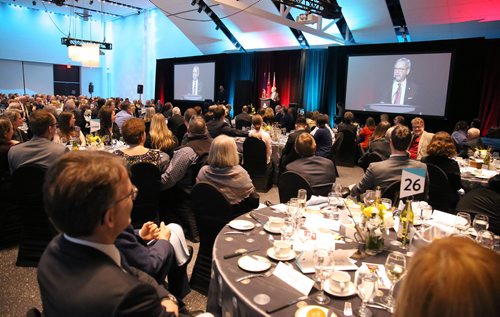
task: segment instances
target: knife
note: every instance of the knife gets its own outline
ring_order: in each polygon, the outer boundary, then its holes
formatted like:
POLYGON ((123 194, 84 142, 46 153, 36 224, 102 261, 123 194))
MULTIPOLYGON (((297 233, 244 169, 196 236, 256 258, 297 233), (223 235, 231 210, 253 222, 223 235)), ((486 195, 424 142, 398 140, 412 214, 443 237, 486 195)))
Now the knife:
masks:
POLYGON ((263 222, 265 221, 263 221, 258 218, 257 217, 253 212, 250 212, 249 214, 252 219, 254 219, 254 220, 262 225, 266 224, 263 222))
POLYGON ((242 255, 253 252, 260 250, 260 248, 256 248, 258 249, 246 250, 248 251, 242 251, 236 252, 229 254, 223 256, 224 259, 228 259, 242 255))
POLYGON ((300 301, 308 299, 309 295, 305 295, 291 301, 281 306, 272 309, 268 309, 267 308, 266 313, 271 314, 283 309, 284 309, 293 305, 300 301))

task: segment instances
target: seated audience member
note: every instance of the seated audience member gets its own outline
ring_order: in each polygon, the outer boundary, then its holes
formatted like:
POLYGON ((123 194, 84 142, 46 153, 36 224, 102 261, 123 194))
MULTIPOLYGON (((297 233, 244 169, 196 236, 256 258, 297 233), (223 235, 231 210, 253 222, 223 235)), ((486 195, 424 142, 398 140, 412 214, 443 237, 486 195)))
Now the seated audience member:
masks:
POLYGON ((269 107, 265 109, 265 112, 263 116, 262 115, 263 122, 264 122, 268 125, 272 125, 275 121, 275 115, 273 110, 272 107, 269 107))
POLYGON ((468 125, 466 121, 458 121, 455 126, 454 130, 451 136, 457 149, 457 152, 461 152, 462 148, 466 142, 467 140, 467 133, 468 125))
POLYGON ((139 163, 150 163, 158 167, 162 174, 167 169, 169 162, 169 158, 167 154, 158 150, 144 147, 146 137, 144 120, 137 118, 132 118, 125 122, 122 127, 122 131, 124 140, 129 146, 129 148, 121 150, 115 150, 114 154, 124 158, 130 166, 139 163))
POLYGON ((481 128, 481 120, 479 118, 475 118, 471 121, 470 126, 470 128, 474 128, 479 129, 481 128))
POLYGON ((13 110, 6 110, 3 114, 11 121, 13 128, 13 134, 12 139, 21 143, 28 141, 28 134, 19 128, 22 127, 24 123, 24 118, 22 117, 22 113, 21 111, 13 110))
POLYGON ((221 135, 213 140, 208 157, 208 165, 203 166, 200 170, 196 179, 199 182, 208 182, 214 186, 225 196, 229 203, 233 206, 233 210, 239 214, 247 212, 255 208, 259 205, 259 197, 256 193, 248 172, 244 168, 239 165, 239 157, 236 144, 234 139, 225 135, 221 135))
POLYGON ((376 128, 370 139, 368 150, 368 152, 376 152, 387 158, 390 156, 391 152, 389 143, 389 139, 390 138, 386 137, 388 129, 390 128, 390 123, 385 121, 379 123, 376 128))
POLYGON ((165 284, 165 280, 168 274, 168 289, 180 302, 190 291, 185 264, 190 260, 190 251, 186 243, 182 229, 178 224, 169 224, 167 227, 162 221, 159 227, 154 222, 146 222, 140 230, 136 230, 130 225, 116 238, 115 245, 124 256, 128 264, 148 274, 155 279, 157 283, 161 285, 165 284))
POLYGON ((497 235, 500 235, 500 174, 495 175, 497 176, 491 177, 488 181, 488 187, 481 186, 466 193, 459 201, 456 207, 456 211, 465 211, 471 213, 473 218, 475 214, 483 214, 489 217, 489 230, 493 232, 497 235))
POLYGON ((183 123, 185 126, 186 127, 186 131, 181 140, 179 140, 181 143, 181 145, 185 145, 188 141, 188 132, 190 119, 195 116, 201 116, 201 114, 199 115, 197 114, 198 112, 195 108, 197 108, 201 109, 201 107, 197 106, 194 108, 190 108, 186 109, 183 116, 183 123))
POLYGON ((389 122, 389 115, 385 113, 384 113, 380 115, 380 122, 389 122))
POLYGON ((316 155, 323 157, 329 157, 332 144, 332 136, 330 130, 326 128, 327 119, 325 115, 321 114, 317 117, 316 124, 317 128, 312 131, 311 134, 314 137, 316 145, 316 155))
MULTIPOLYGON (((393 130, 395 126, 400 125, 405 125, 405 119, 403 116, 399 115, 393 119, 394 126, 388 128, 386 132, 386 139, 389 140, 391 133, 392 135, 392 130, 393 130)), ((383 122, 385 121, 381 121, 381 123, 383 122)), ((389 123, 388 120, 387 123, 389 123)))
POLYGON ((178 142, 177 138, 169 129, 166 123, 165 118, 162 114, 158 113, 153 116, 151 120, 151 124, 150 128, 149 135, 146 142, 146 147, 159 150, 167 154, 171 157, 173 154, 174 149, 178 146, 178 142))
POLYGON ((295 150, 295 142, 298 136, 303 133, 307 133, 307 129, 308 127, 306 119, 302 116, 299 116, 296 121, 295 126, 295 131, 289 135, 286 143, 283 149, 281 156, 280 167, 280 171, 283 172, 285 171, 287 164, 294 161, 300 157, 295 150))
POLYGON ((290 163, 286 166, 286 170, 298 173, 306 179, 312 187, 319 185, 333 183, 335 182, 335 171, 333 163, 330 159, 318 156, 315 156, 316 150, 316 143, 314 138, 308 133, 302 133, 297 136, 295 143, 295 151, 299 154, 300 158, 290 163))
POLYGON ((245 104, 242 108, 242 112, 235 117, 235 123, 238 128, 239 125, 249 127, 251 126, 252 119, 252 116, 248 114, 248 106, 246 105, 245 104))
POLYGON ((225 106, 219 105, 213 108, 213 119, 206 123, 209 133, 213 139, 222 134, 232 136, 248 136, 248 131, 244 131, 233 128, 225 121, 225 106))
POLYGON ((280 124, 282 128, 286 128, 287 133, 291 131, 294 127, 295 122, 295 118, 293 114, 293 109, 289 108, 287 110, 284 106, 283 109, 283 113, 284 113, 280 120, 280 124))
POLYGON ((484 147, 484 145, 481 139, 480 134, 480 130, 477 128, 470 128, 467 132, 467 139, 465 143, 463 145, 462 150, 459 154, 460 157, 467 158, 473 155, 473 154, 476 149, 480 149, 484 147))
POLYGON ((133 117, 135 110, 135 106, 133 105, 129 102, 122 102, 121 105, 121 110, 116 114, 116 118, 115 120, 117 125, 121 132, 122 127, 124 123, 125 122, 133 117))
POLYGON ((319 116, 319 111, 316 111, 312 112, 310 111, 306 113, 306 121, 308 125, 309 130, 312 131, 315 129, 316 129, 316 121, 318 114, 319 116))
POLYGON ((428 156, 422 158, 422 162, 427 164, 428 163, 433 164, 442 169, 448 177, 448 181, 451 191, 449 197, 443 197, 443 200, 447 200, 452 211, 459 199, 458 191, 462 186, 461 182, 460 169, 457 162, 453 158, 457 155, 451 136, 446 132, 441 131, 435 134, 427 148, 427 152, 428 156))
POLYGON ((172 115, 170 119, 169 117, 168 123, 168 127, 172 132, 175 135, 177 135, 177 131, 180 125, 184 124, 183 116, 182 118, 180 107, 174 107, 172 110, 172 115))
MULTIPOLYGON (((393 183, 401 180, 402 170, 405 168, 419 168, 424 169, 427 176, 427 169, 425 164, 419 161, 410 159, 408 156, 407 150, 412 139, 412 135, 407 127, 403 126, 396 126, 392 133, 390 140, 391 155, 387 160, 371 163, 368 167, 363 177, 359 183, 351 189, 351 194, 357 196, 369 189, 375 189, 378 185, 383 190, 393 183)), ((426 177, 425 187, 428 188, 428 177, 426 177)))
POLYGON ((59 116, 59 128, 57 129, 52 142, 63 144, 65 145, 71 142, 76 141, 79 145, 84 146, 86 145, 85 137, 82 132, 79 126, 76 126, 75 123, 76 121, 74 113, 65 111, 63 111, 59 116))
POLYGON ((425 131, 425 124, 423 118, 417 117, 411 120, 412 128, 412 139, 408 150, 410 158, 420 160, 427 155, 427 147, 431 140, 434 134, 429 132, 425 131))
POLYGON ((342 121, 338 126, 338 132, 342 132, 345 130, 349 131, 355 135, 356 135, 357 131, 357 125, 353 124, 354 117, 353 113, 348 111, 344 113, 344 117, 342 121))
POLYGON ((146 134, 149 134, 152 119, 156 112, 154 107, 146 107, 145 110, 144 118, 146 130, 146 134))
POLYGON ((121 137, 120 130, 115 122, 115 110, 110 106, 103 106, 99 112, 98 117, 100 120, 100 128, 97 132, 97 135, 103 138, 103 142, 107 145, 111 144, 111 140, 119 140, 121 137))
POLYGON ((445 316, 462 317, 491 317, 498 316, 498 300, 500 296, 500 254, 482 246, 470 239, 462 237, 449 237, 435 240, 431 244, 419 249, 410 260, 407 272, 398 293, 394 317, 441 317, 445 316))
POLYGON ((47 168, 55 162, 67 149, 64 145, 58 144, 51 141, 55 134, 57 125, 56 118, 49 112, 45 110, 36 110, 31 115, 29 119, 29 123, 33 136, 31 140, 17 145, 9 150, 8 155, 9 164, 11 173, 13 173, 19 167, 29 164, 37 165, 43 168, 47 168))
POLYGON ((263 118, 259 115, 257 114, 252 117, 252 121, 253 129, 249 131, 249 136, 257 138, 261 140, 265 143, 266 147, 266 153, 267 163, 268 165, 271 161, 272 149, 272 141, 270 136, 267 132, 262 130, 263 118))
MULTIPOLYGON (((376 127, 375 122, 375 121, 372 117, 368 117, 365 122, 365 126, 361 129, 358 135, 358 137, 361 143, 359 143, 363 151, 367 151, 369 145, 370 139, 374 132, 376 127)), ((381 122, 385 122, 387 121, 383 121, 381 122)))
POLYGON ((117 236, 125 230, 130 223, 130 215, 137 190, 131 183, 126 169, 120 159, 104 152, 77 151, 68 153, 58 160, 48 171, 44 187, 45 197, 45 208, 49 217, 55 226, 61 233, 52 240, 42 256, 38 266, 38 279, 44 314, 48 316, 116 316, 120 315, 153 316, 178 316, 178 309, 176 298, 150 276, 136 268, 130 267, 114 244, 117 236), (71 291, 67 292, 70 284, 71 291))
POLYGON ((0 188, 3 188, 4 182, 5 181, 10 178, 10 174, 8 160, 8 153, 11 147, 19 143, 20 142, 12 140, 12 136, 14 132, 13 127, 9 119, 5 117, 0 116, 0 179, 3 184, 0 184, 0 188))

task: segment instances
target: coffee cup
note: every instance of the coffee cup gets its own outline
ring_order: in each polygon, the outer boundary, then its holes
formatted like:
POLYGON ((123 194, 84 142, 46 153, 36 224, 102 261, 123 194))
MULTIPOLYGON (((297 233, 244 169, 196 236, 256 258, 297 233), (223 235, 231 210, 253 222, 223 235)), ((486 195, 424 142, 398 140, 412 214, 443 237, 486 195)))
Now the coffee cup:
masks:
POLYGON ((348 287, 350 282, 351 277, 350 276, 347 272, 339 271, 334 271, 331 275, 330 279, 331 283, 330 283, 332 290, 333 290, 340 293, 344 293, 348 287))
POLYGON ((284 219, 279 217, 270 217, 269 216, 268 225, 271 230, 280 230, 280 229, 284 224, 284 219))
POLYGON ((291 243, 287 241, 280 240, 276 240, 273 244, 274 248, 273 248, 275 256, 279 258, 285 258, 289 256, 291 251, 291 243))

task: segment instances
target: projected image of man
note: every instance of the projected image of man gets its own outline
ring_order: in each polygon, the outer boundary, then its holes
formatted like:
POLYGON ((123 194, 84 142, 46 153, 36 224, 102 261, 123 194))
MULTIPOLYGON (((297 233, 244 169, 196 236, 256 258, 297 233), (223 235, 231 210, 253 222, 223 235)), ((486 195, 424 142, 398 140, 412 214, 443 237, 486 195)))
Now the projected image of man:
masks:
POLYGON ((198 66, 194 66, 192 72, 192 78, 191 91, 191 95, 196 96, 197 96, 201 95, 202 89, 202 84, 200 80, 199 81, 200 70, 198 66))
POLYGON ((387 91, 383 99, 384 102, 399 105, 416 105, 416 97, 418 90, 418 85, 412 81, 408 79, 411 69, 411 63, 410 59, 406 58, 401 58, 396 61, 394 66, 393 73, 393 79, 391 91, 387 91))

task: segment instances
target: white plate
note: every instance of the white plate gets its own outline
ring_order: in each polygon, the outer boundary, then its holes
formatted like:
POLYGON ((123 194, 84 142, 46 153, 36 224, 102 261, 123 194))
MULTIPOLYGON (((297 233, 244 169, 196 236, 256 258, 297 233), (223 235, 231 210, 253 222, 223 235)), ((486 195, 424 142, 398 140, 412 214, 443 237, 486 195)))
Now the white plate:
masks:
POLYGON ((351 282, 350 281, 348 287, 344 289, 344 292, 340 292, 332 288, 331 281, 330 279, 329 279, 325 281, 324 288, 325 292, 326 292, 337 297, 346 297, 354 295, 356 292, 355 285, 351 282))
POLYGON ((234 229, 239 230, 250 230, 254 228, 255 226, 256 225, 252 222, 247 220, 234 220, 230 222, 229 221, 229 226, 234 229))
POLYGON ((264 229, 265 230, 271 233, 279 234, 280 233, 280 229, 272 229, 270 228, 268 223, 265 223, 263 227, 264 229))
POLYGON ((292 249, 288 256, 284 257, 280 257, 275 254, 273 246, 267 250, 267 256, 275 260, 282 261, 288 261, 294 259, 296 256, 296 252, 293 250, 292 249))
MULTIPOLYGON (((313 309, 316 308, 321 309, 325 314, 325 316, 328 312, 328 308, 322 306, 314 305, 310 305, 299 308, 295 313, 295 317, 307 317, 308 312, 313 309)), ((333 311, 330 316, 327 317, 337 317, 337 316, 333 311)))
POLYGON ((248 255, 241 257, 238 261, 238 266, 242 269, 246 271, 253 272, 260 272, 268 270, 271 266, 271 262, 267 259, 265 257, 254 255, 248 255))

